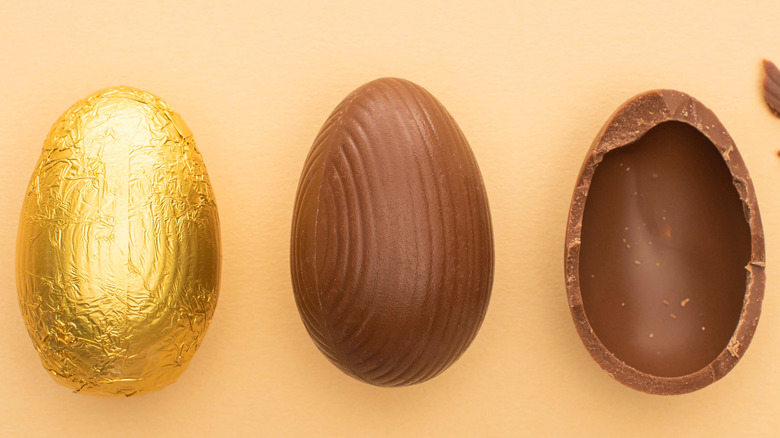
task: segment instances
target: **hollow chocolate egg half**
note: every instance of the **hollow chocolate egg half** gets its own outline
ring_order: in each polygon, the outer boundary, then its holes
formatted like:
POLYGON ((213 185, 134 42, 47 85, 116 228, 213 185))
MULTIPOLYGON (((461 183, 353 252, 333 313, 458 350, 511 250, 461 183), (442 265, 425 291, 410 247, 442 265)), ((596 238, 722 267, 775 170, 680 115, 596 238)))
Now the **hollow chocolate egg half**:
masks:
POLYGON ((597 363, 615 379, 632 388, 652 394, 679 394, 698 390, 725 376, 737 363, 749 345, 759 320, 765 281, 764 236, 755 193, 748 171, 730 135, 712 111, 688 94, 671 90, 659 90, 637 95, 618 109, 598 134, 584 162, 573 195, 566 234, 565 275, 570 309, 581 339, 597 363))
POLYGON ((218 213, 207 172, 190 130, 179 115, 157 96, 125 86, 102 90, 71 106, 50 129, 24 199, 17 240, 16 275, 19 302, 24 322, 46 370, 59 383, 81 393, 108 396, 130 396, 155 391, 175 381, 186 368, 201 343, 216 306, 220 271, 220 243, 218 213))
POLYGON ((470 345, 483 321, 489 301, 493 275, 493 239, 488 201, 477 162, 463 133, 445 108, 424 88, 403 79, 384 78, 365 84, 346 97, 332 112, 318 134, 306 160, 298 189, 292 228, 291 267, 295 299, 306 329, 322 353, 346 374, 376 386, 402 386, 423 382, 446 370, 470 345))

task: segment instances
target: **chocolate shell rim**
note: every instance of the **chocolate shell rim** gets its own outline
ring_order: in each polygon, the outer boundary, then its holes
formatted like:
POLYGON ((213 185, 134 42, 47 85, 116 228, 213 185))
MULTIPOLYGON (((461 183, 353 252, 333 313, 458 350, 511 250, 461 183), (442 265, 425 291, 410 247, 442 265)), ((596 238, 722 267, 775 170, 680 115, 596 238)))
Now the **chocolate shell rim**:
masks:
POLYGON ((567 296, 571 313, 581 340, 595 361, 616 380, 634 389, 651 394, 672 395, 692 392, 707 386, 725 376, 737 363, 752 340, 760 315, 765 286, 765 251, 764 234, 752 180, 731 136, 713 112, 692 96, 676 90, 662 89, 649 91, 635 96, 624 103, 610 116, 595 138, 582 165, 572 197, 565 238, 565 276, 567 296), (746 268, 747 278, 742 307, 737 325, 728 345, 705 367, 693 373, 675 377, 662 377, 642 372, 626 364, 605 347, 592 329, 584 309, 579 280, 579 269, 582 223, 585 205, 593 175, 607 152, 636 142, 652 128, 667 121, 679 121, 696 128, 714 145, 724 160, 741 201, 751 237, 751 256, 746 268))

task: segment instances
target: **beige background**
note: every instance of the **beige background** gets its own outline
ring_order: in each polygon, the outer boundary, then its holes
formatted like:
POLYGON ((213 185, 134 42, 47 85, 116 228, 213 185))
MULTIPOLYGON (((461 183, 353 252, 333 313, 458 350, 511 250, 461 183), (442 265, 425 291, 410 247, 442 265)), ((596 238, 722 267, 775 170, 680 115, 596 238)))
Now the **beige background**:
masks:
POLYGON ((663 436, 779 436, 780 428, 780 303, 774 261, 780 259, 780 157, 780 121, 770 115, 760 99, 761 57, 780 60, 780 5, 775 0, 742 2, 510 1, 480 5, 472 2, 414 0, 383 7, 360 1, 316 6, 278 2, 0 2, 0 294, 0 436, 199 436, 203 435, 344 436, 663 436), (104 399, 72 394, 47 376, 28 338, 17 305, 12 261, 22 197, 49 127, 72 103, 99 89, 121 84, 143 88, 165 98, 187 121, 207 163, 221 212, 224 260, 220 301, 210 331, 185 375, 161 392, 133 399, 104 399), (497 259, 492 302, 480 334, 465 355, 443 375, 416 387, 389 390, 371 387, 343 375, 318 352, 301 323, 292 297, 288 255, 292 206, 302 164, 321 123, 347 92, 372 79, 392 74, 422 84, 445 104, 468 137, 481 166, 492 207, 497 259), (754 179, 767 236, 768 280, 763 316, 748 354, 726 378, 693 394, 673 397, 647 396, 616 383, 593 362, 579 340, 568 312, 563 275, 563 237, 571 191, 590 141, 613 110, 634 94, 660 86, 688 91, 714 110, 736 141, 754 179))

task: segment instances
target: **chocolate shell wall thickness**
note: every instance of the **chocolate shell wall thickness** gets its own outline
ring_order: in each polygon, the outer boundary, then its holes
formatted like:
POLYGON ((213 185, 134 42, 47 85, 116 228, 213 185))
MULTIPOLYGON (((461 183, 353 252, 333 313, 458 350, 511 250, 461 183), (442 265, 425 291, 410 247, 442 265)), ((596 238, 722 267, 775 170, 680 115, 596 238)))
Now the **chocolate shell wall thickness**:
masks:
POLYGON ((379 386, 401 386, 424 382, 448 368, 468 348, 483 321, 489 300, 493 275, 493 242, 488 202, 477 162, 463 134, 445 108, 425 90, 407 80, 384 78, 368 83, 354 91, 334 110, 318 134, 306 160, 297 195, 292 229, 291 270, 296 301, 307 330, 321 352, 344 372, 360 380, 379 386))
POLYGON ((654 394, 677 394, 695 391, 723 377, 738 363, 750 343, 760 316, 765 280, 764 236, 755 193, 749 174, 732 138, 714 114, 699 101, 681 91, 659 90, 638 95, 619 108, 598 134, 584 162, 573 195, 566 234, 565 275, 570 309, 581 339, 597 363, 615 379, 635 389, 654 394))

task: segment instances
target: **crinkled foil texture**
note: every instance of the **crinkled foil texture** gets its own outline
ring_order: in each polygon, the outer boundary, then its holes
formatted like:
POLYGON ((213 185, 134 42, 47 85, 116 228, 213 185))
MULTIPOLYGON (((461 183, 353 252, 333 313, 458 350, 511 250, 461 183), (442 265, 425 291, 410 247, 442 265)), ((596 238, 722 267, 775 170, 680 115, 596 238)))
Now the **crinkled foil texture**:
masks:
POLYGON ((129 396, 157 390, 175 381, 188 364, 200 344, 216 307, 220 269, 219 225, 216 204, 204 164, 191 133, 179 115, 157 97, 133 88, 119 87, 101 91, 74 105, 56 122, 48 136, 24 200, 17 245, 17 282, 20 306, 27 328, 44 366, 58 382, 79 392, 111 396, 129 396))

